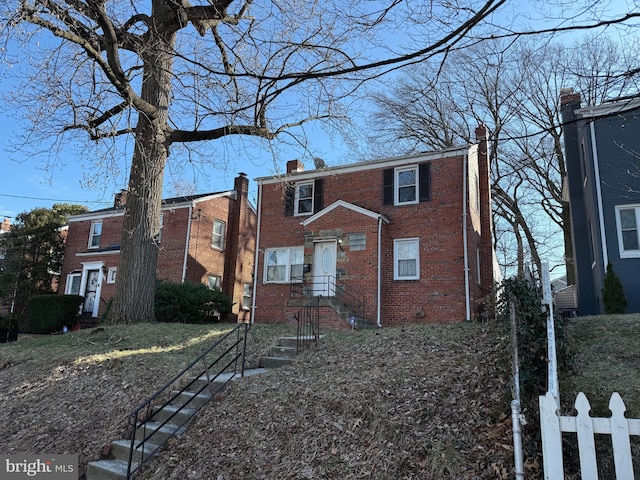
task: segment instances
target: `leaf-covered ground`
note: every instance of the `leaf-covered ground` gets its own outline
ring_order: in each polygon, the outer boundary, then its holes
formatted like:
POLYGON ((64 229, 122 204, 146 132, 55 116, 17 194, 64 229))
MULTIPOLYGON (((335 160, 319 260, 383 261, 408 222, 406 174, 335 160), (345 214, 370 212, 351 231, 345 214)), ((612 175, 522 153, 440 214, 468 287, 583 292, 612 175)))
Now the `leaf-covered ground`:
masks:
MULTIPOLYGON (((141 478, 234 480, 239 479, 491 479, 512 477, 513 459, 509 405, 509 372, 508 339, 497 325, 465 324, 415 326, 365 331, 327 332, 318 347, 300 356, 294 365, 232 382, 220 400, 203 410, 184 436, 179 437, 142 473, 141 478)), ((4 423, 0 435, 0 453, 38 453, 79 454, 82 471, 88 461, 99 458, 104 444, 122 437, 128 413, 230 325, 194 326, 160 324, 102 328, 63 335, 21 339, 17 344, 0 346, 0 409, 4 423)), ((255 326, 249 334, 247 367, 252 368, 278 336, 290 332, 285 326, 255 326)))
POLYGON ((234 382, 226 391, 223 399, 204 411, 185 435, 175 442, 141 477, 148 479, 418 479, 491 479, 512 477, 511 467, 513 460, 507 379, 510 370, 507 350, 508 340, 498 329, 476 324, 456 324, 384 329, 375 331, 329 332, 317 348, 299 357, 294 365, 234 382))

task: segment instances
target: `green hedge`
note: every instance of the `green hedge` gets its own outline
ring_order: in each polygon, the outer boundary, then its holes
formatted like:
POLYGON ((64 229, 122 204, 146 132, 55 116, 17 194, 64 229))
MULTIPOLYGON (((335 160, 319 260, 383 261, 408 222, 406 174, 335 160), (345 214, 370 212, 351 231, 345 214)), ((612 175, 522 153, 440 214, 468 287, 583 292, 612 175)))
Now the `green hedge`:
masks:
POLYGON ((76 295, 67 295, 48 294, 33 296, 29 299, 28 306, 29 315, 23 326, 23 331, 26 333, 45 334, 60 331, 65 327, 71 328, 74 323, 80 307, 84 300, 82 296, 76 295))
POLYGON ((217 289, 212 290, 202 284, 186 283, 180 284, 163 281, 158 281, 155 299, 155 311, 157 322, 167 322, 201 324, 214 321, 219 316, 231 312, 232 303, 228 296, 217 289))

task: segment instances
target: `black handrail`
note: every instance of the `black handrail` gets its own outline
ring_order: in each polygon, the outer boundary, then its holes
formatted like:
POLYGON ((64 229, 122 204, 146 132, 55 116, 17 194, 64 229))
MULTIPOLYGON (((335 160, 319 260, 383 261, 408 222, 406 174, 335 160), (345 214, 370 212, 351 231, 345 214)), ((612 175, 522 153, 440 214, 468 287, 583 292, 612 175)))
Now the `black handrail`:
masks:
POLYGON ((249 324, 239 324, 217 341, 146 400, 130 413, 128 420, 130 427, 131 440, 126 479, 128 480, 163 446, 179 432, 181 428, 237 375, 244 376, 247 335, 249 324), (164 441, 156 445, 151 452, 145 452, 145 446, 147 441, 186 408, 208 387, 211 395, 193 407, 194 412, 181 425, 171 424, 177 427, 164 441), (186 390, 191 394, 185 402, 180 404, 174 412, 147 433, 147 424, 154 419, 154 413, 163 409, 180 397, 186 390), (218 389, 212 390, 213 382, 224 373, 232 373, 226 381, 218 382, 218 389), (195 392, 188 390, 202 377, 206 378, 206 383, 195 392), (220 354, 210 363, 206 357, 218 348, 226 349, 220 354), (134 466, 133 455, 139 449, 140 461, 134 466), (161 397, 165 396, 167 392, 171 392, 167 401, 160 401, 161 397), (142 439, 136 443, 136 435, 142 430, 142 439), (186 379, 190 379, 185 386, 179 387, 186 379), (202 362, 202 367, 197 366, 202 362), (236 339, 232 339, 235 333, 236 339))
POLYGON ((303 278, 297 277, 292 279, 290 285, 290 299, 303 298, 309 298, 314 296, 321 291, 323 296, 334 298, 346 308, 350 313, 349 321, 354 328, 363 324, 366 320, 366 305, 365 296, 359 292, 346 282, 331 275, 325 276, 307 276, 303 278))
POLYGON ((317 295, 293 316, 297 321, 296 354, 299 354, 303 348, 311 344, 316 345, 320 335, 320 328, 319 321, 320 317, 319 313, 320 301, 323 296, 317 295))

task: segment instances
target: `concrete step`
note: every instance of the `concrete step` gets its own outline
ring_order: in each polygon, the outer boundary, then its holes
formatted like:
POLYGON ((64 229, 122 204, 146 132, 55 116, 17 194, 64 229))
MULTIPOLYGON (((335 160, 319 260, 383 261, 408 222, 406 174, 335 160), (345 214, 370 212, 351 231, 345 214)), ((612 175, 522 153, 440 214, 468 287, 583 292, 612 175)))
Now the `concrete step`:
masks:
POLYGON ((128 464, 126 461, 118 460, 99 460, 90 462, 87 465, 87 469, 85 475, 87 480, 125 480, 127 475, 127 470, 128 464))
MULTIPOLYGON (((111 450, 110 452, 114 459, 128 462, 129 458, 129 454, 131 447, 131 440, 116 440, 111 443, 111 450)), ((143 459, 147 459, 157 451, 159 447, 157 444, 145 442, 144 447, 141 446, 136 448, 131 460, 135 463, 140 463, 143 459)), ((137 440, 134 444, 138 444, 137 440)))
POLYGON ((270 347, 269 356, 276 357, 281 357, 294 358, 297 354, 297 350, 296 346, 285 346, 278 345, 270 347))
POLYGON ((196 409, 201 407, 209 401, 212 397, 211 393, 204 389, 200 394, 196 394, 192 392, 188 391, 184 391, 177 395, 176 399, 173 401, 177 405, 185 405, 190 408, 194 408, 196 409))
POLYGON ((277 368, 288 365, 292 364, 294 359, 289 357, 275 357, 267 356, 265 357, 261 357, 259 361, 259 366, 265 368, 277 368))
POLYGON ((175 425, 169 424, 162 425, 162 422, 146 422, 145 426, 137 429, 135 438, 138 440, 144 440, 147 442, 162 444, 172 437, 183 433, 184 429, 175 425))
POLYGON ((155 413, 151 416, 151 420, 160 422, 169 421, 169 423, 182 426, 189 422, 195 414, 197 410, 194 408, 188 407, 184 407, 181 405, 167 405, 162 408, 156 407, 158 408, 155 413))

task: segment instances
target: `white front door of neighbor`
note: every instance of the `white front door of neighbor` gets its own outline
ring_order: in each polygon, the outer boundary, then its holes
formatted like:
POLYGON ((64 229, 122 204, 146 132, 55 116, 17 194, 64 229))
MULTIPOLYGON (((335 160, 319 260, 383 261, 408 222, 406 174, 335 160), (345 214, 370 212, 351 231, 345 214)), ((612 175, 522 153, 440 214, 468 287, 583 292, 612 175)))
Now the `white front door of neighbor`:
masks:
POLYGON ((98 304, 98 295, 100 275, 101 271, 97 269, 95 270, 88 270, 86 276, 86 282, 84 292, 84 297, 83 314, 96 316, 98 304))
POLYGON ((336 263, 337 243, 335 239, 330 241, 324 241, 315 243, 314 247, 313 268, 313 274, 314 296, 320 295, 330 297, 335 295, 336 263))

